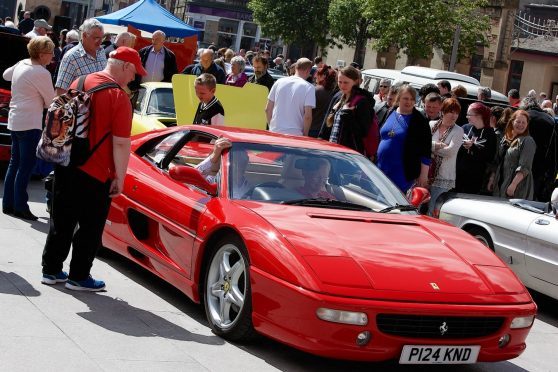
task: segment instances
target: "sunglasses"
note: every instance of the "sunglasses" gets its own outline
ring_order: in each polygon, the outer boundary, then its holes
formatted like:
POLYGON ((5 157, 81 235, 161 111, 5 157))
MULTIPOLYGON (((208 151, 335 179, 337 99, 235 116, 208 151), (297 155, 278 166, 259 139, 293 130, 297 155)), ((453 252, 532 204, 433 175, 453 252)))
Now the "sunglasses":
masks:
POLYGON ((389 86, 385 85, 381 85, 378 87, 383 88, 389 88, 389 86))

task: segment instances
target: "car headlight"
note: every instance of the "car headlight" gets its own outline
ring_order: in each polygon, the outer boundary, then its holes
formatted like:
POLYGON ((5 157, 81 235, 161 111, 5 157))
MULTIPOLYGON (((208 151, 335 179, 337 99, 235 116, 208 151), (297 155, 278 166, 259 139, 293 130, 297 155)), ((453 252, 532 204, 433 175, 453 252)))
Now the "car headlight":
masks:
POLYGON ((316 311, 316 315, 321 319, 326 321, 345 324, 360 325, 365 326, 368 322, 367 316, 365 313, 357 312, 344 311, 325 308, 318 308, 316 311))
POLYGON ((517 317, 513 319, 510 328, 513 329, 525 328, 530 327, 533 323, 535 317, 536 316, 532 315, 531 316, 517 317))

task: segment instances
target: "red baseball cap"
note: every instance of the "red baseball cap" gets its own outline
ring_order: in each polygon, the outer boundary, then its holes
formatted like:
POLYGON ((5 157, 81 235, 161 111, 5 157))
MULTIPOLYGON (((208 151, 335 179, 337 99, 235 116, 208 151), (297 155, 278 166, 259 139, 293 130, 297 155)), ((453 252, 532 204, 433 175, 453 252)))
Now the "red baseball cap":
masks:
POLYGON ((129 47, 121 46, 116 49, 109 54, 109 58, 113 58, 116 59, 133 64, 135 67, 137 74, 143 76, 147 75, 147 71, 143 68, 139 54, 135 49, 129 47))

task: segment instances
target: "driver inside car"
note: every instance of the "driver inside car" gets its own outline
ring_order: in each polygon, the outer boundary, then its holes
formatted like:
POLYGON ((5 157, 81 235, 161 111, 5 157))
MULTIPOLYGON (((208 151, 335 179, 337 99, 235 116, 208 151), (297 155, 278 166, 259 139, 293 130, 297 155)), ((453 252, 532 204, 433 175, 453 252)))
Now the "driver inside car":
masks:
POLYGON ((295 190, 307 198, 337 199, 334 195, 326 190, 326 185, 329 178, 330 168, 330 164, 326 159, 316 158, 307 158, 301 168, 303 179, 304 177, 304 184, 295 190))
MULTIPOLYGON (((228 138, 220 137, 215 141, 212 153, 195 167, 197 168, 209 183, 217 183, 221 162, 221 154, 226 149, 231 148, 232 144, 228 138)), ((248 154, 244 150, 234 151, 234 156, 230 159, 235 161, 231 166, 231 180, 233 187, 233 197, 239 197, 245 194, 249 188, 248 183, 245 177, 245 172, 247 168, 249 160, 248 154)))

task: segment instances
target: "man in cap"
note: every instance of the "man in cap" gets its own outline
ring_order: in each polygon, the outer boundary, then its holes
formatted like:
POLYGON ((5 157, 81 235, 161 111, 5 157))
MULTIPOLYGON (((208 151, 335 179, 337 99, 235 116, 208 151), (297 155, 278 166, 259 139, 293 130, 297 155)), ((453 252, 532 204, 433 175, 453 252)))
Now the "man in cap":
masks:
MULTIPOLYGON (((101 84, 110 83, 116 85, 91 94, 89 125, 90 150, 94 149, 89 158, 81 167, 71 167, 56 166, 50 227, 44 248, 42 261, 43 271, 42 283, 50 285, 66 281, 66 288, 81 291, 100 291, 106 287, 103 281, 93 279, 90 272, 96 253, 102 242, 102 235, 110 204, 111 199, 121 194, 130 152, 130 139, 132 116, 132 109, 130 101, 124 89, 136 74, 145 76, 147 73, 143 67, 138 52, 128 47, 121 47, 111 53, 106 67, 102 71, 90 74, 85 78, 84 89, 89 90, 101 84), (63 263, 68 256, 72 244, 73 249, 69 275, 63 269, 63 263)), ((70 88, 77 88, 78 80, 71 84, 70 88)))
POLYGON ((43 19, 39 19, 34 21, 34 29, 25 34, 26 37, 33 38, 39 36, 46 36, 47 32, 48 31, 52 29, 52 27, 43 19))

